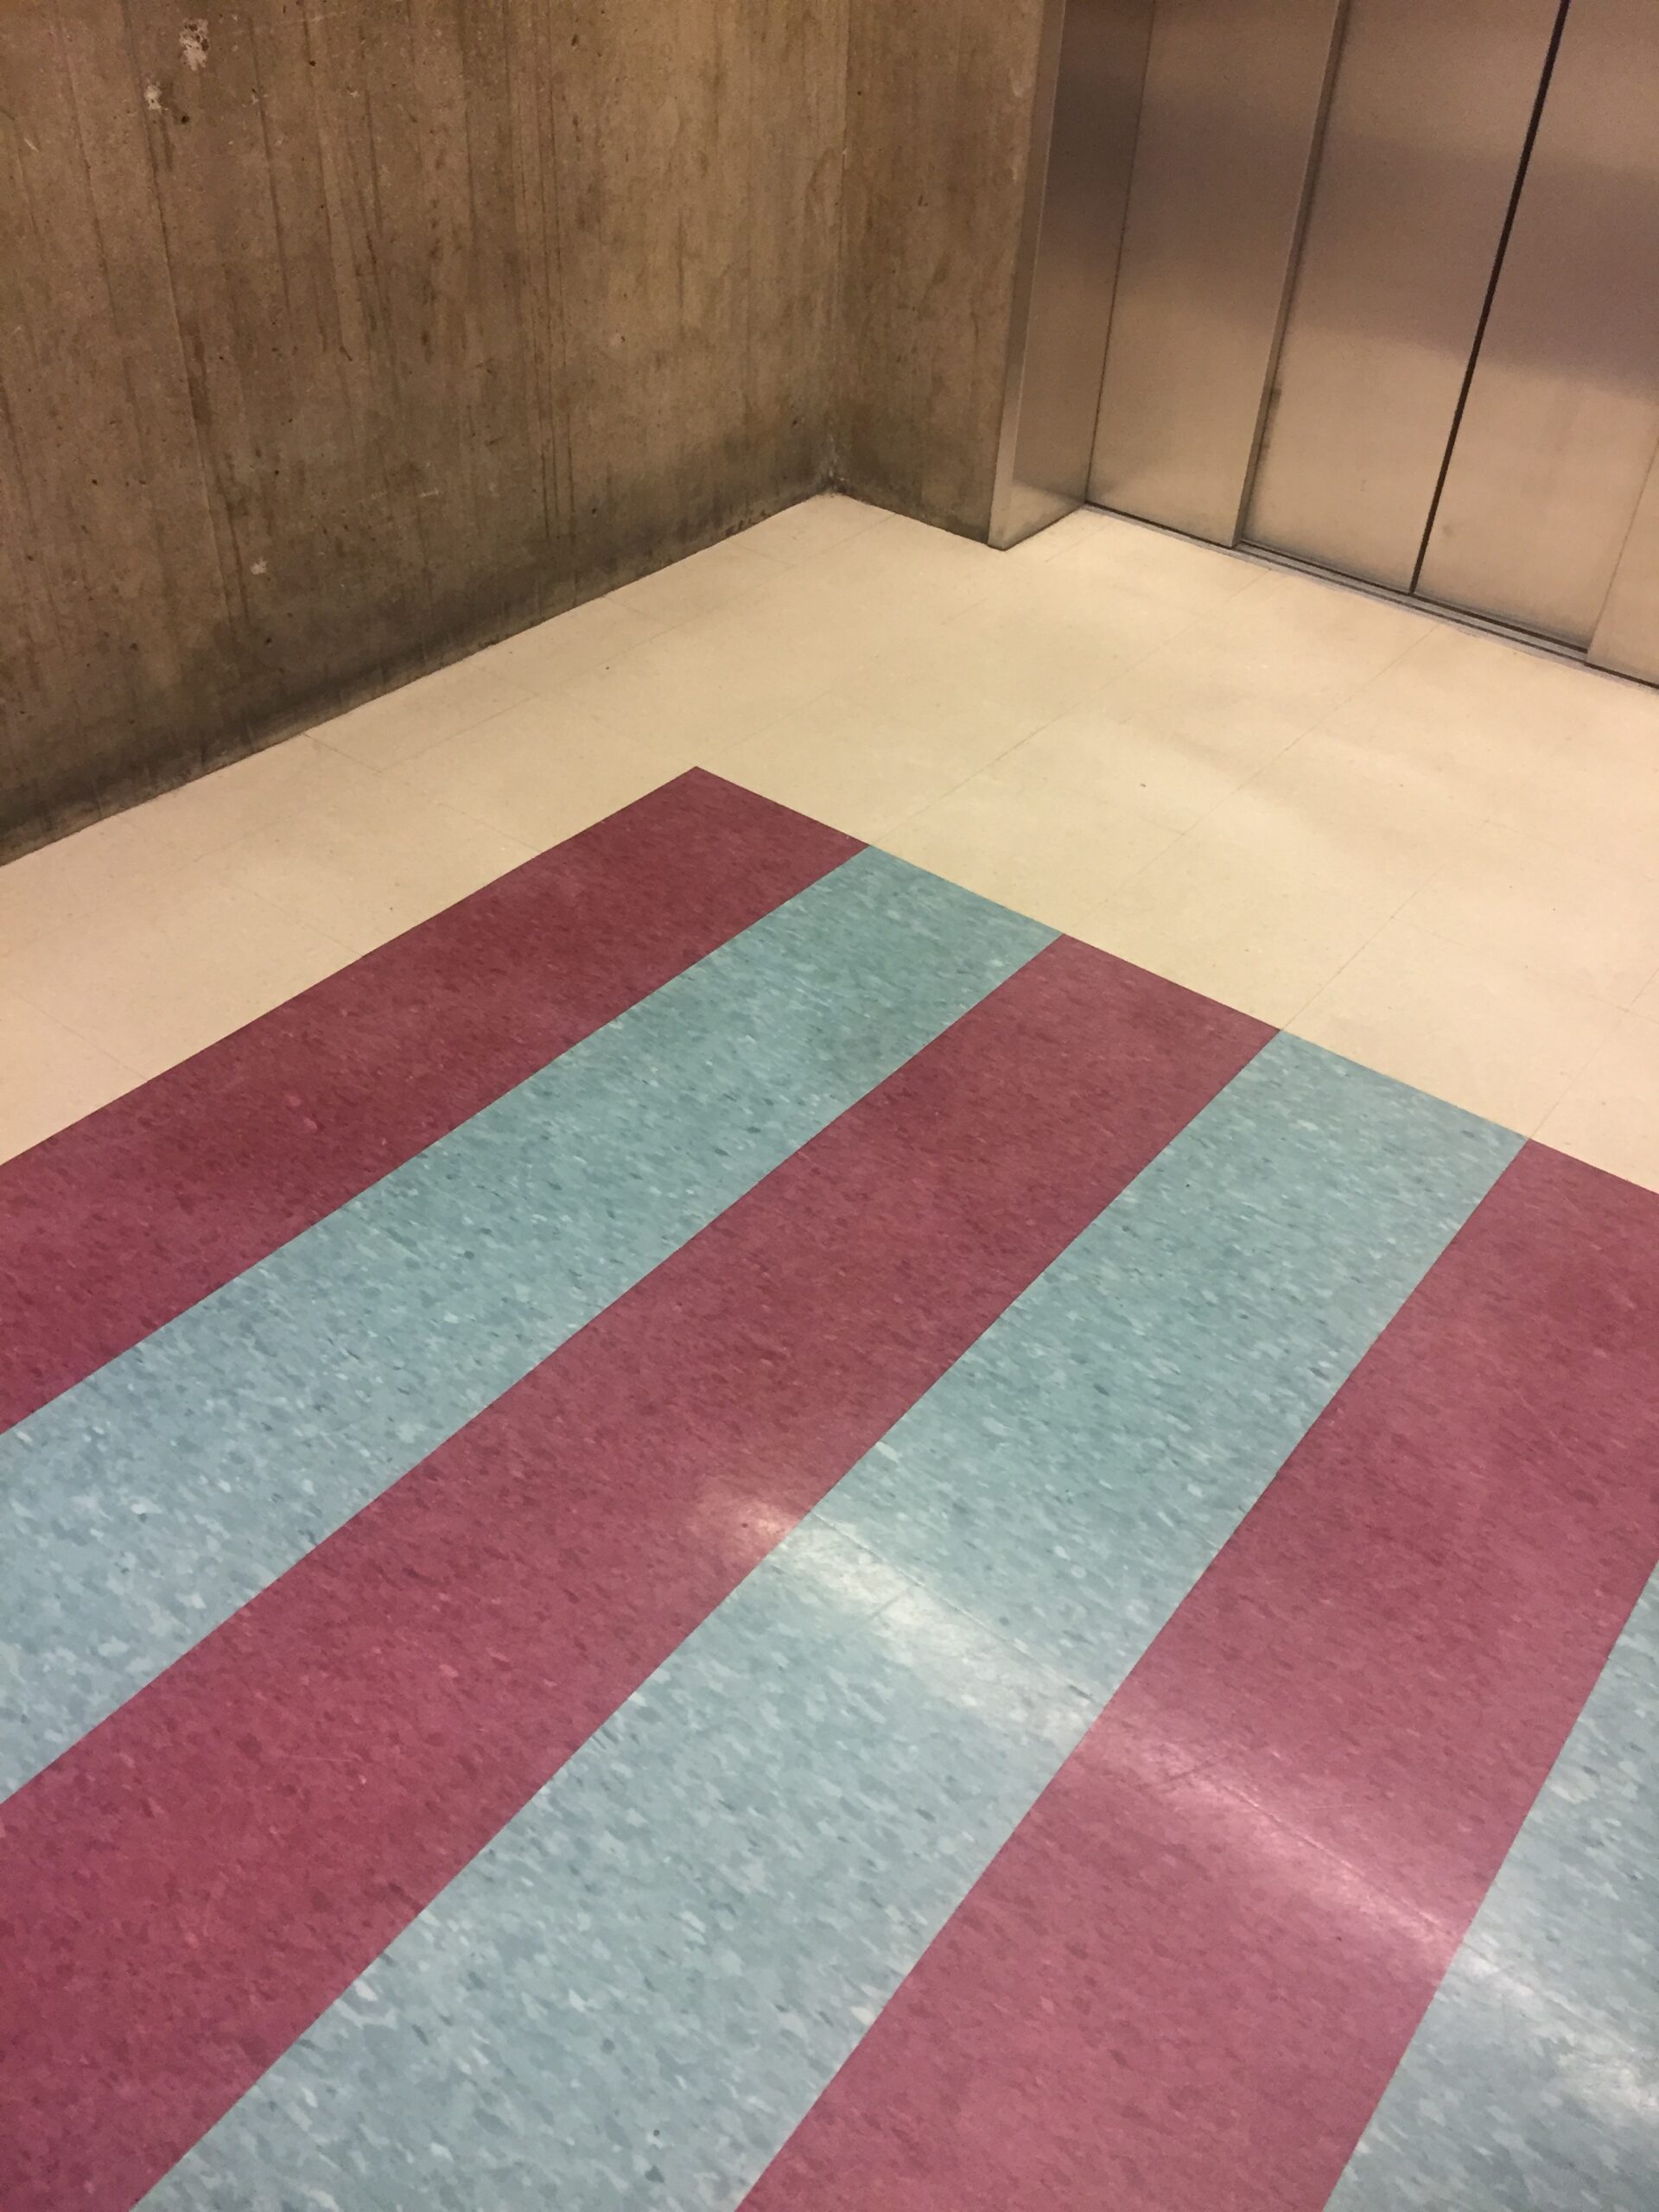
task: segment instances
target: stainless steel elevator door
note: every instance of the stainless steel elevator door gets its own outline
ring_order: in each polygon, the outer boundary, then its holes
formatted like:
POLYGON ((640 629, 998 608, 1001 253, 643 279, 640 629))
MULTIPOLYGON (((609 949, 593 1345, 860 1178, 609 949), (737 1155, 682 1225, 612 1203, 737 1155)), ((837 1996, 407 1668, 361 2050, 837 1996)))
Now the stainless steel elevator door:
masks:
POLYGON ((1556 27, 1560 0, 1350 0, 1243 535, 1253 542, 1405 591, 1412 588, 1556 27))
POLYGON ((1089 488, 1096 502, 1226 543, 1240 539, 1590 650, 1591 657, 1659 677, 1659 0, 1157 0, 1089 488))
POLYGON ((1340 0, 1155 0, 1088 496, 1097 503, 1230 544, 1237 533, 1340 0))
POLYGON ((1580 645, 1589 642, 1606 598, 1659 437, 1659 0, 1572 0, 1417 583, 1421 594, 1580 645))

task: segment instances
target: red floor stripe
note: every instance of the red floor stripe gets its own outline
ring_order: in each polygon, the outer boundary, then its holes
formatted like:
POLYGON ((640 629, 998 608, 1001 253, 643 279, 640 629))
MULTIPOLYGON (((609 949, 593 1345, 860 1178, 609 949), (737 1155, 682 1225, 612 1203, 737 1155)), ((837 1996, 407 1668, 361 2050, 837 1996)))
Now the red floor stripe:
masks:
POLYGON ((10 1927, 7 2041, 0 2056, 0 2201, 8 2208, 124 2208, 198 2137, 1003 1308, 1260 1046, 1261 1027, 1074 944, 1052 946, 410 1475, 9 1802, 0 1845, 0 1915, 10 1927))
POLYGON ((748 2212, 1312 2212, 1325 2202, 1643 1586, 1659 1547, 1659 1200, 1535 1146, 1521 1155, 1291 1459, 747 2200, 748 2212))
POLYGON ((0 1429, 19 1420, 286 1242, 857 851, 855 841, 702 772, 692 772, 473 895, 0 1169, 0 1429))

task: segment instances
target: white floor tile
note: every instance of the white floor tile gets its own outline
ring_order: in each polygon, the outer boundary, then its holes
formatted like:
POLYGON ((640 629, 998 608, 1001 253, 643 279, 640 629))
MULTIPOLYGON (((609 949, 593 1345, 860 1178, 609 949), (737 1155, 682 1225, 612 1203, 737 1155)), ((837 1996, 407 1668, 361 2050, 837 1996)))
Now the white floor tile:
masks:
POLYGON ((268 751, 0 870, 0 990, 30 1065, 0 1085, 0 1147, 22 1142, 259 1012, 311 980, 696 763, 1252 1013, 1643 1180, 1659 1172, 1659 692, 1260 561, 1084 509, 1007 554, 829 493, 268 751))
POLYGON ((39 1007, 9 995, 0 995, 0 1160, 22 1153, 133 1087, 137 1078, 131 1070, 39 1007))

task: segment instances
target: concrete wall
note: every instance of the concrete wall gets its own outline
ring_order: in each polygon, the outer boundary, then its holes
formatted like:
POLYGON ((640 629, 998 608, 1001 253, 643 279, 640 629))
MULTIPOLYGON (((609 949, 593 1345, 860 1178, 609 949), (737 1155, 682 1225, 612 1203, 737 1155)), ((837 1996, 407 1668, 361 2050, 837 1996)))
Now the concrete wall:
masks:
POLYGON ((20 849, 290 732, 714 539, 826 483, 976 535, 988 518, 1041 0, 252 0, 187 19, 167 0, 8 0, 0 9, 0 852, 20 849))
POLYGON ((175 0, 8 0, 0 10, 0 850, 19 849, 321 717, 716 537, 817 486, 828 469, 847 0, 248 0, 187 20, 175 0))
POLYGON ((890 0, 851 0, 847 111, 847 160, 842 219, 842 319, 836 420, 836 479, 853 493, 979 538, 988 528, 1041 27, 1048 0, 936 0, 905 6, 890 0))

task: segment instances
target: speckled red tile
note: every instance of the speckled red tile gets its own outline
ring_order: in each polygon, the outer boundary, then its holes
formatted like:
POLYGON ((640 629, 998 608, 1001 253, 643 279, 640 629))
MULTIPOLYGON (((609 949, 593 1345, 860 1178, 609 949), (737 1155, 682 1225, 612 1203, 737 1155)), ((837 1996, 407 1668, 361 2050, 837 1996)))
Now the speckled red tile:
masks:
POLYGON ((1659 1200, 1535 1146, 1521 1154, 1291 1459, 750 2196, 751 2212, 1023 2212, 1132 2205, 1143 2212, 1313 2212, 1325 2202, 1659 1555, 1659 1200))
POLYGON ((1033 1278, 1257 1049, 1261 1027, 1074 944, 1040 955, 518 1386, 9 1802, 0 1851, 7 1917, 35 1932, 13 1980, 6 2202, 123 2206, 185 2150, 1033 1278))
POLYGON ((0 1168, 0 1428, 16 1421, 327 1214, 858 849, 855 841, 700 771, 681 778, 482 890, 0 1168))

